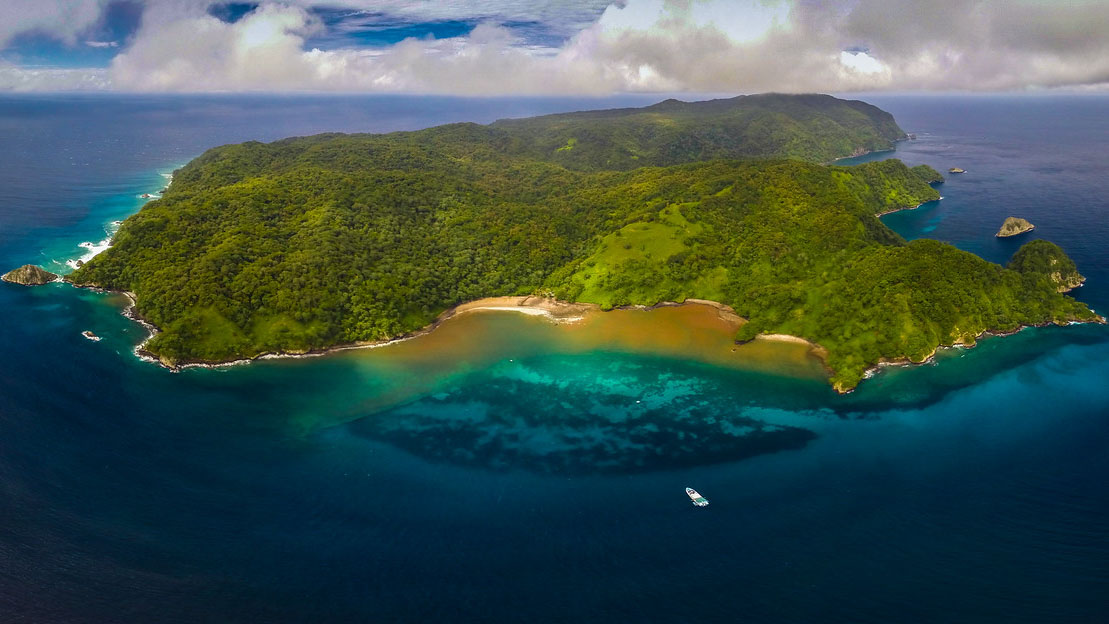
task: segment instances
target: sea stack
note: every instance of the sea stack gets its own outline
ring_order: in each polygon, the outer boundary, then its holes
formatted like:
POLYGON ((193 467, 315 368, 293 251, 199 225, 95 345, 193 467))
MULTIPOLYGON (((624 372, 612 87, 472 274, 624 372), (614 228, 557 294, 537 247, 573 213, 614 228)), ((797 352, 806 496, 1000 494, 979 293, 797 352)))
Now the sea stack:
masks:
POLYGON ((1035 226, 1025 219, 1016 217, 1008 217, 1003 224, 996 236, 997 237, 1009 237, 1018 235, 1033 230, 1035 226))
POLYGON ((28 264, 7 273, 0 277, 3 281, 30 286, 47 284, 57 279, 58 275, 49 272, 37 266, 28 264))

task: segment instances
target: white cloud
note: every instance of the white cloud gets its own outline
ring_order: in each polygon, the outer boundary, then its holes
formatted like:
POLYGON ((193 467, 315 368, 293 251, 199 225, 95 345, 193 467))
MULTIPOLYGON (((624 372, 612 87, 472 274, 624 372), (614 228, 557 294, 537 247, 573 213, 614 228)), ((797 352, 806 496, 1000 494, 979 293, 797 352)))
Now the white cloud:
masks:
POLYGON ((612 0, 459 0, 437 1, 387 0, 289 0, 294 4, 304 7, 319 6, 349 8, 375 14, 383 14, 416 21, 490 21, 499 23, 514 22, 522 23, 531 22, 543 24, 546 29, 568 36, 591 24, 612 0))
POLYGON ((30 31, 40 31, 48 33, 70 44, 75 43, 78 34, 97 22, 108 0, 3 0, 0 4, 0 49, 16 35, 30 31))
MULTIPOLYGON (((537 51, 520 45, 509 30, 492 23, 481 24, 465 37, 442 39, 410 39, 383 50, 303 50, 305 37, 319 27, 301 7, 268 3, 232 25, 198 12, 167 12, 159 19, 147 18, 133 44, 113 61, 112 75, 116 88, 139 90, 279 90, 283 89, 428 92, 479 95, 526 93, 606 93, 620 91, 729 90, 781 90, 782 64, 797 55, 777 40, 790 36, 789 3, 760 0, 732 0, 727 4, 697 0, 632 0, 624 6, 611 5, 597 21, 574 36, 561 49, 537 51), (764 60, 760 47, 784 47, 773 53, 774 63, 764 60)), ((784 73, 815 76, 846 85, 853 81, 840 79, 841 65, 825 62, 824 72, 814 72, 812 59, 784 73)))
POLYGON ((741 44, 762 40, 775 31, 789 28, 789 14, 792 7, 790 2, 761 0, 735 0, 731 2, 693 2, 690 8, 690 21, 700 26, 713 26, 728 36, 730 41, 741 44))
POLYGON ((840 63, 850 70, 865 74, 872 74, 887 71, 887 68, 878 60, 871 56, 867 52, 861 51, 852 52, 850 51, 843 51, 840 55, 840 63))
POLYGON ((493 24, 481 24, 465 37, 442 39, 409 39, 384 50, 304 50, 304 40, 321 27, 302 7, 267 3, 232 25, 202 13, 176 12, 164 20, 145 20, 133 43, 113 61, 110 72, 116 89, 158 91, 280 90, 289 89, 352 91, 412 91, 472 94, 521 93, 605 92, 610 81, 592 73, 601 70, 590 58, 574 58, 571 50, 562 50, 553 55, 537 56, 520 46, 510 30, 493 24))
MULTIPOLYGON (((323 28, 306 9, 320 0, 267 0, 255 11, 232 25, 207 15, 208 0, 149 0, 141 28, 115 59, 107 76, 78 84, 99 85, 109 79, 114 89, 168 91, 272 90, 394 91, 486 95, 690 90, 708 92, 906 90, 997 90, 1088 86, 1109 83, 1109 2, 1048 3, 1026 0, 629 0, 600 9, 597 0, 415 2, 398 0, 334 0, 326 4, 422 20, 489 18, 466 36, 444 39, 410 39, 382 49, 306 50, 306 41, 323 28), (504 20, 545 20, 575 32, 560 48, 539 48, 517 39, 504 20)), ((43 4, 57 8, 67 0, 13 0, 21 6, 19 22, 50 30, 45 12, 27 7, 43 4)), ((69 0, 81 18, 74 23, 92 23, 101 0, 69 0)), ((58 36, 75 36, 80 27, 56 25, 58 36)))
POLYGON ((0 91, 28 92, 59 91, 102 90, 110 87, 110 80, 107 71, 102 69, 58 69, 26 68, 0 62, 0 91))
POLYGON ((664 0, 640 0, 630 9, 626 3, 609 5, 605 10, 597 23, 600 29, 610 34, 616 34, 628 31, 643 31, 653 28, 662 18, 664 14, 665 4, 664 0))
POLYGON ((204 13, 178 12, 183 7, 174 7, 167 21, 146 20, 131 45, 114 59, 111 66, 112 83, 120 89, 163 91, 197 90, 202 91, 267 89, 281 90, 309 87, 317 82, 320 64, 302 50, 304 37, 320 27, 302 8, 267 3, 234 24, 228 24, 204 13))

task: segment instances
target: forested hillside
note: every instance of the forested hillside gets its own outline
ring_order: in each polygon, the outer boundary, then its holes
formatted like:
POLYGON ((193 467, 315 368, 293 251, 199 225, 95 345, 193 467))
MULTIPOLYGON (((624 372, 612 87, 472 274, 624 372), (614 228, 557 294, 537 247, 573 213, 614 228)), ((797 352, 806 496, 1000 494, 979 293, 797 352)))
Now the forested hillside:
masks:
POLYGON ((511 152, 577 169, 628 169, 644 166, 662 166, 721 158, 790 158, 821 162, 865 152, 893 149, 893 142, 906 137, 890 114, 862 101, 843 100, 825 95, 795 95, 765 94, 693 103, 669 100, 644 108, 606 110, 550 115, 526 119, 497 121, 491 127, 511 133, 511 152))
MULTIPOLYGON (((799 335, 824 345, 835 384, 844 390, 858 383, 866 367, 884 358, 923 358, 938 345, 971 340, 983 330, 1095 317, 1084 305, 1057 292, 1053 281, 1002 267, 936 241, 904 242, 874 215, 939 198, 927 182, 939 174, 890 160, 853 167, 832 167, 792 160, 724 160, 610 171, 586 159, 569 168, 555 155, 494 125, 457 124, 411 133, 384 135, 331 135, 228 146, 211 150, 179 171, 167 194, 124 222, 111 248, 68 277, 75 283, 135 292, 138 312, 163 330, 146 347, 168 362, 213 361, 395 337, 423 327, 452 305, 486 296, 543 293, 607 307, 701 298, 724 302, 749 319, 737 339, 765 332, 799 335)), ((607 144, 579 138, 575 147, 607 144)))

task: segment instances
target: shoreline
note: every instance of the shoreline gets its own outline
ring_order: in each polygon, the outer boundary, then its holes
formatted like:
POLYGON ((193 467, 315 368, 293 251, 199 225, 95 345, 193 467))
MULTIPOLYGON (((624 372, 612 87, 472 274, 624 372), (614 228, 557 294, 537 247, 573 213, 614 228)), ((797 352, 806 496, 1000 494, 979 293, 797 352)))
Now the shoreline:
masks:
MULTIPOLYGON (((83 251, 77 255, 61 260, 53 259, 45 264, 56 263, 61 268, 68 269, 67 274, 78 269, 85 263, 111 247, 123 221, 139 212, 134 210, 121 218, 112 220, 102 225, 104 238, 94 241, 83 241, 77 244, 77 248, 83 251)), ((185 164, 175 166, 169 173, 159 170, 155 172, 165 180, 158 191, 146 192, 136 195, 126 195, 142 201, 139 211, 147 203, 163 198, 165 190, 172 184, 174 173, 185 164)))
POLYGON ((846 156, 842 156, 821 164, 828 166, 845 166, 835 164, 841 161, 855 158, 859 158, 873 154, 878 154, 897 151, 897 143, 911 140, 907 133, 905 136, 892 140, 893 146, 887 149, 866 150, 846 156))
POLYGON ((907 206, 884 211, 875 215, 876 218, 880 218, 887 215, 903 211, 915 210, 929 203, 942 201, 945 198, 941 195, 939 199, 926 201, 911 207, 907 206))
MULTIPOLYGON (((67 281, 72 286, 104 293, 124 295, 128 302, 121 314, 143 326, 148 332, 147 337, 133 349, 134 355, 144 362, 153 363, 174 373, 190 368, 215 369, 248 364, 257 360, 321 357, 333 353, 351 350, 380 348, 414 339, 429 334, 451 318, 475 312, 513 312, 542 317, 555 324, 578 323, 588 315, 608 312, 596 304, 568 302, 549 297, 531 295, 488 297, 459 304, 444 311, 425 327, 390 339, 349 343, 299 352, 265 352, 254 356, 218 361, 189 361, 170 363, 143 347, 161 330, 137 313, 137 297, 133 292, 112 290, 93 285, 77 285, 67 281)), ((1051 322, 1035 325, 1022 325, 1010 331, 984 330, 975 335, 973 345, 963 337, 950 344, 939 344, 923 359, 916 361, 907 356, 891 359, 884 358, 866 368, 862 374, 862 382, 873 377, 886 367, 906 367, 934 364, 937 355, 941 350, 974 348, 982 338, 1010 336, 1031 327, 1063 326, 1078 324, 1107 324, 1106 318, 1098 315, 1096 320, 1059 323, 1051 322)), ((665 301, 651 306, 635 305, 616 307, 611 310, 637 310, 648 311, 660 308, 699 305, 714 308, 721 319, 742 325, 748 321, 726 304, 709 300, 690 298, 682 302, 665 301)), ((792 343, 807 346, 809 355, 818 359, 829 377, 836 372, 828 366, 829 351, 820 344, 800 336, 773 333, 757 335, 749 341, 735 342, 736 346, 754 341, 792 343)), ((858 388, 858 384, 850 389, 831 382, 832 389, 839 395, 850 394, 858 388)))
POLYGON ((832 372, 827 363, 829 353, 827 349, 818 343, 805 338, 788 334, 758 334, 753 340, 776 342, 785 342, 806 345, 809 349, 810 354, 819 359, 824 366, 826 371, 832 372))
POLYGON ((191 368, 202 368, 213 369, 247 364, 256 360, 319 357, 338 352, 351 350, 379 348, 406 341, 429 334, 447 320, 463 314, 484 311, 504 311, 521 313, 531 316, 542 316, 556 324, 577 322, 583 320, 586 314, 602 311, 599 305, 583 303, 572 303, 533 295, 517 296, 489 297, 462 303, 444 311, 425 327, 388 339, 376 341, 362 341, 303 351, 264 352, 253 356, 217 361, 184 361, 171 364, 159 356, 145 349, 145 345, 161 331, 154 324, 139 315, 136 308, 137 300, 135 294, 127 291, 116 291, 92 285, 85 286, 70 284, 79 288, 88 288, 101 292, 125 295, 129 301, 122 314, 127 318, 141 324, 148 332, 148 336, 134 348, 134 354, 142 361, 156 364, 173 372, 191 368))
MULTIPOLYGON (((682 302, 666 301, 649 306, 643 305, 619 306, 606 311, 598 304, 562 301, 554 298, 532 295, 489 297, 462 303, 446 310, 425 327, 390 339, 349 343, 299 352, 265 352, 254 356, 218 361, 189 361, 170 363, 143 347, 161 330, 137 313, 137 297, 133 292, 112 290, 93 285, 78 285, 65 282, 77 288, 87 288, 98 292, 123 295, 129 302, 120 314, 140 324, 149 334, 133 350, 134 355, 143 362, 155 364, 173 373, 192 368, 215 369, 244 365, 260 360, 314 358, 345 351, 386 347, 428 335, 449 319, 475 312, 513 312, 542 317, 555 325, 582 322, 588 315, 620 310, 632 310, 649 311, 662 308, 698 305, 713 308, 720 319, 742 326, 748 320, 737 314, 730 305, 706 299, 689 298, 682 302)), ((829 378, 834 372, 828 365, 828 350, 821 345, 805 338, 786 334, 760 334, 751 341, 792 343, 807 346, 809 356, 816 358, 829 378)), ((733 339, 735 346, 745 345, 733 339)), ((847 393, 836 389, 841 395, 847 393)))
MULTIPOLYGON (((1040 324, 1022 325, 1010 331, 991 330, 987 329, 980 332, 974 337, 974 343, 970 343, 961 338, 949 345, 941 344, 934 348, 926 357, 919 361, 914 361, 907 356, 893 359, 884 358, 867 368, 863 373, 863 380, 872 378, 880 372, 882 368, 891 367, 912 367, 936 364, 936 357, 942 351, 957 349, 974 349, 982 339, 1011 336, 1031 328, 1043 328, 1053 326, 1062 327, 1066 326, 1092 324, 1105 325, 1109 323, 1105 317, 1098 315, 1097 320, 1085 321, 1069 321, 1065 323, 1049 322, 1040 324)), ((840 394, 848 394, 854 391, 857 387, 845 389, 833 384, 834 389, 840 394)))
MULTIPOLYGON (((128 302, 121 314, 127 318, 140 324, 148 333, 147 337, 133 349, 134 355, 144 362, 153 363, 172 372, 193 368, 213 369, 247 364, 256 360, 317 357, 348 350, 379 348, 414 339, 428 334, 450 319, 464 314, 486 311, 516 312, 532 316, 540 316, 555 324, 575 323, 584 320, 586 315, 606 312, 598 304, 567 302, 553 298, 531 295, 488 297, 459 304, 444 311, 425 327, 385 340, 348 343, 304 351, 263 352, 254 356, 217 361, 187 361, 172 363, 145 349, 145 345, 160 332, 159 328, 137 312, 137 296, 133 292, 113 290, 94 285, 78 285, 66 281, 72 286, 110 294, 120 294, 127 298, 128 302)), ((651 310, 659 308, 692 305, 703 305, 714 308, 722 319, 741 324, 747 322, 728 305, 709 300, 691 298, 681 302, 661 302, 651 306, 636 305, 617 307, 612 310, 651 310)), ((800 337, 789 337, 809 345, 814 352, 827 353, 822 347, 800 337)))
MULTIPOLYGON (((380 348, 414 339, 429 334, 449 319, 474 312, 513 312, 542 317, 555 325, 582 322, 588 315, 608 312, 598 304, 566 301, 534 295, 487 297, 459 304, 444 311, 425 327, 385 340, 348 343, 303 351, 264 352, 253 356, 217 361, 198 361, 194 360, 171 363, 145 349, 145 345, 160 332, 159 328, 137 312, 137 297, 134 292, 113 290, 90 284, 81 286, 61 279, 73 287, 87 289, 102 293, 123 295, 128 302, 120 314, 139 324, 149 333, 133 350, 134 355, 144 362, 153 363, 174 373, 189 368, 215 369, 247 364, 257 360, 320 357, 333 353, 351 350, 380 348)), ((726 304, 706 299, 689 298, 681 302, 665 301, 650 306, 642 305, 619 306, 611 310, 634 310, 649 311, 661 308, 697 305, 713 308, 720 319, 740 325, 748 321, 726 304)), ((826 371, 830 371, 827 365, 827 349, 805 338, 784 334, 761 334, 754 339, 769 342, 788 342, 808 346, 810 354, 818 359, 826 371)))

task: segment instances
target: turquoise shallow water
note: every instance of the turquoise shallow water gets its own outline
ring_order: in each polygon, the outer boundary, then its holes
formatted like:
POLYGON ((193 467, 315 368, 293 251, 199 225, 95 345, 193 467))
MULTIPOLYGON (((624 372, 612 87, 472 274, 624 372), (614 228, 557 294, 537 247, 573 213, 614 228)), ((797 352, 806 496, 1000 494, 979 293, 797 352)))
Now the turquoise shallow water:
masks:
MULTIPOLYGON (((87 622, 122 621, 594 621, 1091 622, 1109 612, 1109 493, 1109 330, 1097 326, 1033 329, 941 354, 935 365, 885 370, 842 398, 817 381, 609 350, 546 353, 542 320, 489 313, 479 322, 504 341, 486 346, 484 358, 448 365, 391 366, 364 352, 173 374, 140 362, 130 352, 145 332, 119 315, 119 298, 54 285, 40 289, 0 288, 0 440, 0 620, 87 622), (694 486, 713 502, 706 510, 689 506, 683 487, 694 486), (399 401, 383 401, 399 389, 421 388, 399 401), (105 337, 96 344, 79 337, 85 328, 105 337)), ((365 99, 95 98, 75 103, 47 98, 0 99, 0 122, 18 147, 0 155, 0 260, 6 265, 71 258, 163 182, 162 174, 211 144, 333 129, 394 129, 462 119, 598 106, 595 102, 365 99)), ((1100 115, 1105 99, 873 98, 920 139, 899 145, 897 157, 970 172, 942 186, 943 201, 884 219, 905 236, 936 236, 1001 262, 1011 250, 991 235, 1009 212, 1030 218, 1041 235, 1061 243, 1091 280, 1077 295, 1097 308, 1109 309, 1105 165, 1094 156, 1109 139, 1100 115)))

